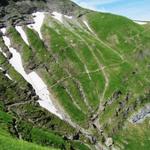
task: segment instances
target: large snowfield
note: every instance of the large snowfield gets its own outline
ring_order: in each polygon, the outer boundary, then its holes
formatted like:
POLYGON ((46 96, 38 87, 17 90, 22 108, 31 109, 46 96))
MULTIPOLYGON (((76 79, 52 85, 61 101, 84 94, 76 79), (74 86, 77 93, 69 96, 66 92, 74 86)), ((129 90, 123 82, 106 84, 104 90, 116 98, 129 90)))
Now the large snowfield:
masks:
POLYGON ((43 39, 41 32, 41 28, 45 17, 45 12, 37 12, 32 14, 34 20, 34 24, 31 24, 27 26, 32 29, 33 29, 38 33, 40 38, 43 39))
MULTIPOLYGON (((52 113, 56 115, 60 118, 63 119, 62 115, 58 111, 53 103, 47 86, 36 72, 34 72, 34 71, 28 74, 25 71, 22 62, 21 56, 19 52, 15 49, 12 46, 11 48, 11 43, 9 37, 8 38, 5 34, 6 32, 6 28, 1 29, 4 35, 3 38, 5 44, 8 48, 9 50, 13 55, 13 56, 9 61, 10 64, 14 67, 16 71, 22 75, 26 81, 30 83, 33 87, 35 89, 36 93, 39 97, 40 98, 38 102, 39 102, 40 106, 41 106, 46 109, 52 113)), ((44 13, 39 12, 32 14, 37 17, 34 18, 35 24, 32 24, 32 28, 33 28, 38 32, 41 39, 42 39, 42 35, 40 31, 40 29, 42 25, 44 18, 44 13)), ((19 32, 23 39, 26 43, 28 46, 29 44, 29 43, 26 35, 22 27, 17 26, 16 28, 18 32, 19 32)))

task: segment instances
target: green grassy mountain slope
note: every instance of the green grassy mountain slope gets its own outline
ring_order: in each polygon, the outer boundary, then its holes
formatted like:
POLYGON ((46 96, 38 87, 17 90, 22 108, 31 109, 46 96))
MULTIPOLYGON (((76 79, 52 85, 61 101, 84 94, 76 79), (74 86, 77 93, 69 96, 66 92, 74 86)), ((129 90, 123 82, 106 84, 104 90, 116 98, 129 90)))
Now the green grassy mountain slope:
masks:
POLYGON ((45 18, 41 30, 43 40, 35 30, 25 25, 23 27, 27 37, 29 44, 28 46, 14 26, 8 26, 6 35, 11 39, 11 44, 21 55, 24 67, 27 73, 33 71, 37 72, 46 84, 50 92, 54 99, 54 102, 66 118, 62 120, 46 110, 37 103, 38 97, 33 88, 10 64, 2 52, 8 51, 2 37, 0 37, 0 46, 2 50, 0 53, 0 67, 4 68, 0 72, 0 129, 3 133, 0 137, 0 145, 6 149, 12 149, 10 144, 4 141, 9 141, 12 145, 14 142, 13 150, 23 145, 28 147, 25 149, 48 149, 52 148, 57 149, 90 150, 98 149, 135 150, 139 149, 144 150, 148 150, 149 146, 149 118, 143 119, 140 123, 132 122, 131 118, 146 106, 149 105, 150 99, 150 31, 148 26, 139 25, 124 17, 111 14, 94 12, 94 11, 85 10, 83 14, 73 18, 64 16, 61 16, 61 21, 57 19, 49 12, 45 13, 45 18), (11 78, 11 81, 6 75, 7 72, 11 78), (21 140, 33 143, 31 145, 21 140), (6 147, 8 144, 10 147, 6 147))
MULTIPOLYGON (((0 129, 1 133, 0 140, 1 149, 42 149, 66 149, 75 148, 79 146, 83 147, 85 149, 89 149, 81 142, 82 140, 86 141, 86 138, 81 136, 79 141, 74 141, 74 137, 79 133, 70 126, 65 122, 56 117, 55 116, 39 106, 39 105, 36 101, 36 97, 32 90, 30 85, 10 66, 9 66, 13 71, 9 73, 11 77, 14 81, 13 82, 1 72, 0 73, 1 102, 0 105, 0 129), (28 141, 29 143, 22 141, 23 140, 28 141), (42 147, 40 146, 47 146, 47 148, 42 147), (21 141, 16 139, 23 139, 21 141), (28 91, 27 87, 31 90, 28 91), (35 143, 31 145, 30 143, 35 143)), ((7 66, 7 60, 3 65, 7 66)))

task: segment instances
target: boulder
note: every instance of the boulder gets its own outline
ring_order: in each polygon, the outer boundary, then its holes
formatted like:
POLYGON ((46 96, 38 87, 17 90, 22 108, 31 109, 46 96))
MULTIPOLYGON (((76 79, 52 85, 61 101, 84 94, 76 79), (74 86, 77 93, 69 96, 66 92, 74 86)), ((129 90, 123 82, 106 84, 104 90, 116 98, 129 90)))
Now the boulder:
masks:
POLYGON ((39 95, 38 97, 37 95, 32 98, 36 101, 40 100, 39 99, 39 95))
POLYGON ((9 52, 9 49, 5 46, 4 45, 2 49, 4 53, 9 52))
POLYGON ((109 137, 107 138, 105 143, 107 147, 111 147, 113 145, 113 141, 111 137, 109 137))
POLYGON ((8 59, 11 59, 13 55, 12 54, 11 52, 7 51, 6 54, 8 59))

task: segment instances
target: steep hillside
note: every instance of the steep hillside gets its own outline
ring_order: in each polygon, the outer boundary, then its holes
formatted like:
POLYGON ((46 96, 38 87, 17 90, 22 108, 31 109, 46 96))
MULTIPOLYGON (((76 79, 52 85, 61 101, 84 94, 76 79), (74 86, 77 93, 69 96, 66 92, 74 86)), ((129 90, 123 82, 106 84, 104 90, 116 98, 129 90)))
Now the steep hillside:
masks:
MULTIPOLYGON (((20 148, 22 143, 26 149, 46 149, 89 150, 111 149, 122 150, 135 150, 139 149, 148 150, 149 146, 149 132, 150 94, 150 31, 148 25, 140 25, 124 17, 106 13, 101 13, 82 9, 75 4, 68 1, 54 1, 46 0, 46 2, 42 1, 30 1, 32 11, 27 13, 27 21, 18 20, 18 13, 22 16, 22 11, 17 11, 17 23, 14 17, 7 19, 8 13, 3 16, 0 41, 0 129, 3 134, 0 137, 0 144, 3 149, 15 149, 20 148), (10 147, 5 147, 10 144, 7 141, 11 143, 10 147)), ((13 3, 11 0, 10 5, 6 4, 2 8, 6 10, 13 4, 17 9, 19 2, 13 3)), ((21 4, 25 8, 26 3, 24 0, 21 4)))

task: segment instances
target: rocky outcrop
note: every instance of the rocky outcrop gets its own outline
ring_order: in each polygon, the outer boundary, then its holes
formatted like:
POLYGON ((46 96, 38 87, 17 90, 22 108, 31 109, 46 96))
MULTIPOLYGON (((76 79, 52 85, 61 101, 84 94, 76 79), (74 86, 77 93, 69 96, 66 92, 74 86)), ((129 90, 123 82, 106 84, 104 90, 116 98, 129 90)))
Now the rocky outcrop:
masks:
MULTIPOLYGON (((8 80, 8 79, 0 70, 0 100, 1 98, 0 105, 0 110, 2 109, 3 111, 8 113, 12 115, 13 117, 12 122, 10 122, 9 127, 9 132, 15 137, 28 141, 32 141, 31 131, 33 128, 45 130, 52 132, 56 134, 62 138, 63 137, 67 137, 63 140, 69 143, 70 141, 70 143, 76 140, 82 140, 86 141, 87 140, 82 133, 72 127, 66 122, 62 120, 61 120, 56 116, 51 113, 40 107, 37 101, 39 99, 31 85, 27 83, 22 85, 22 87, 19 86, 17 82, 15 82, 12 80, 8 80), (3 109, 1 108, 3 105, 3 109)), ((48 144, 45 145, 52 146, 53 142, 48 144)), ((22 82, 22 80, 19 81, 22 82)), ((57 145, 54 146, 57 147, 57 145)))
POLYGON ((1 0, 0 2, 0 6, 7 6, 9 3, 9 1, 7 0, 1 0))
POLYGON ((67 15, 77 15, 80 13, 81 9, 79 6, 72 2, 68 0, 29 0, 5 0, 7 1, 2 0, 1 2, 0 0, 0 28, 5 27, 9 24, 13 25, 17 25, 28 24, 33 23, 32 17, 29 15, 36 11, 46 11, 51 12, 55 11, 60 12, 67 15))
POLYGON ((150 104, 147 104, 146 106, 141 109, 141 110, 131 117, 131 122, 134 123, 139 123, 143 121, 146 117, 150 117, 150 104))

